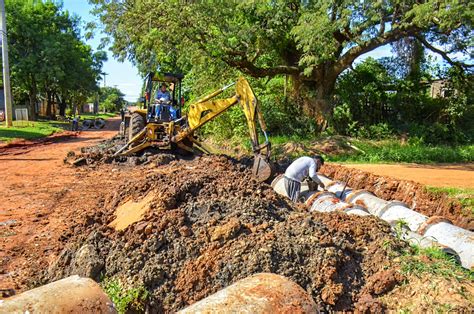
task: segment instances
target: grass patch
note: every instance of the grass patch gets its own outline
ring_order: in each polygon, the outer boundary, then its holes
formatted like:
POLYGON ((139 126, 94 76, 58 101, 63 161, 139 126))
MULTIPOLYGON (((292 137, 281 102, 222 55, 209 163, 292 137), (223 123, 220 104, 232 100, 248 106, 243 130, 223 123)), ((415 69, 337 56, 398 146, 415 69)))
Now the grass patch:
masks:
POLYGON ((474 161, 474 145, 447 146, 443 145, 434 146, 421 143, 406 144, 402 145, 398 140, 371 141, 351 140, 352 144, 361 151, 354 153, 330 156, 330 161, 347 162, 380 163, 402 162, 419 163, 423 164, 430 163, 446 163, 469 162, 474 161))
MULTIPOLYGON (((355 139, 343 136, 324 136, 317 138, 312 138, 296 136, 270 136, 269 139, 272 145, 272 156, 277 159, 284 157, 296 158, 305 155, 322 154, 329 161, 337 162, 360 163, 397 163, 401 162, 410 163, 428 164, 437 163, 453 163, 474 162, 474 145, 461 145, 455 146, 441 145, 430 145, 415 141, 402 144, 398 139, 381 140, 377 141, 371 140, 363 140, 355 139), (293 144, 298 149, 295 151, 288 151, 287 148, 293 146, 285 144, 293 144), (326 153, 324 147, 332 147, 330 152, 326 153), (329 144, 325 146, 324 143, 329 144)), ((244 152, 251 153, 251 143, 248 137, 241 138, 233 137, 231 141, 234 143, 233 147, 237 147, 244 152)), ((229 143, 229 139, 219 141, 211 135, 204 136, 217 144, 222 142, 229 143)), ((265 142, 262 136, 259 139, 261 143, 265 142)))
POLYGON ((94 120, 97 118, 107 119, 118 115, 118 113, 100 113, 96 114, 88 113, 83 113, 85 114, 80 114, 81 120, 94 120))
POLYGON ((474 215, 474 189, 467 188, 437 187, 426 187, 426 191, 436 194, 442 194, 446 195, 451 198, 453 198, 460 202, 462 205, 466 215, 474 215))
POLYGON ((3 123, 0 127, 0 141, 6 142, 10 142, 16 139, 27 139, 25 140, 36 139, 46 137, 54 133, 59 132, 69 127, 70 124, 66 122, 50 121, 13 121, 13 127, 9 128, 5 127, 3 123))
POLYGON ((125 313, 129 311, 136 312, 144 312, 144 303, 147 298, 149 293, 143 286, 127 288, 118 279, 106 278, 101 282, 101 286, 112 301, 117 309, 118 313, 125 313))
POLYGON ((420 277, 425 274, 430 274, 440 276, 448 279, 465 280, 474 281, 474 272, 465 269, 458 263, 454 257, 447 254, 438 248, 434 247, 428 248, 422 248, 416 245, 412 245, 409 250, 403 251, 401 258, 401 272, 405 275, 413 275, 420 277))

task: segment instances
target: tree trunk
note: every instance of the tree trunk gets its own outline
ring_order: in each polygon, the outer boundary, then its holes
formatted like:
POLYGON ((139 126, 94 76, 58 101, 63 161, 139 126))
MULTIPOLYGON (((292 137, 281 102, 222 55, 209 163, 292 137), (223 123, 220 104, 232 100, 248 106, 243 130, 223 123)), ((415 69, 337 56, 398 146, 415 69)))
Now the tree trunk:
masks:
POLYGON ((56 94, 56 98, 57 102, 59 105, 59 115, 64 117, 67 106, 65 99, 65 97, 61 97, 61 99, 58 94, 56 94))
POLYGON ((37 115, 36 114, 36 99, 37 101, 36 94, 36 86, 32 86, 29 91, 29 116, 30 120, 36 120, 37 115))
POLYGON ((53 117, 52 116, 52 95, 51 91, 47 91, 46 94, 47 101, 46 116, 49 118, 53 117))
POLYGON ((328 122, 332 116, 332 99, 337 76, 332 74, 330 75, 325 71, 316 71, 315 76, 308 79, 303 79, 299 76, 292 76, 293 97, 302 109, 304 114, 313 118, 314 118, 317 124, 319 132, 324 131, 328 126, 328 122))

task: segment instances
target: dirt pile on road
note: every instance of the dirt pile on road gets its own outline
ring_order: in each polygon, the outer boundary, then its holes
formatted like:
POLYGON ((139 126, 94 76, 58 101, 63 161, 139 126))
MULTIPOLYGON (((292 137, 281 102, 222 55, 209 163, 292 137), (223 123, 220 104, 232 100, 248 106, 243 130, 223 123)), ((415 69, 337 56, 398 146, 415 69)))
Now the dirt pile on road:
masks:
POLYGON ((162 165, 167 164, 173 160, 185 157, 180 155, 172 153, 166 153, 155 148, 146 148, 143 152, 138 155, 124 156, 114 156, 114 154, 128 142, 118 135, 110 139, 105 140, 96 145, 81 148, 81 152, 77 154, 73 152, 69 152, 65 158, 64 163, 76 166, 82 166, 86 165, 92 167, 102 164, 109 164, 130 166, 134 166, 153 163, 157 165, 162 165))
POLYGON ((394 267, 390 258, 402 244, 392 236, 388 225, 373 217, 357 217, 339 213, 325 214, 308 212, 303 208, 292 205, 275 193, 269 185, 256 182, 252 177, 248 167, 229 158, 212 156, 196 158, 192 161, 176 160, 159 167, 143 167, 143 180, 128 182, 111 195, 95 215, 86 217, 83 224, 74 229, 75 235, 58 260, 50 267, 47 279, 52 280, 75 273, 98 279, 102 276, 119 278, 131 286, 144 285, 150 292, 149 304, 154 310, 170 312, 183 308, 241 279, 258 272, 273 272, 290 278, 302 286, 323 310, 351 310, 359 299, 366 301, 358 303, 363 307, 370 301, 371 308, 381 308, 376 298, 394 286, 394 281, 382 280, 381 272, 394 267), (128 226, 117 231, 112 223, 116 218, 116 209, 130 201, 135 204, 146 204, 146 209, 140 221, 130 220, 128 226))
POLYGON ((463 207, 459 202, 444 195, 437 194, 428 192, 423 185, 412 181, 402 180, 372 174, 368 172, 339 165, 333 164, 325 164, 321 172, 334 180, 348 181, 348 186, 354 189, 362 189, 370 191, 380 198, 387 200, 395 200, 402 201, 415 210, 428 216, 442 216, 450 220, 454 224, 469 230, 474 230, 474 215, 463 212, 463 207))

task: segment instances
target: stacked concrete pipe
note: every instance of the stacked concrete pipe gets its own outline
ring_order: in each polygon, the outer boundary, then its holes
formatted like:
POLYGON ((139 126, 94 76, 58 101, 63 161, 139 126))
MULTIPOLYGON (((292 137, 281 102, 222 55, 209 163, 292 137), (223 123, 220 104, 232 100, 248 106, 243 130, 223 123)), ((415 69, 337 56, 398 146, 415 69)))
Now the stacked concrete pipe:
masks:
POLYGON ((177 313, 318 313, 319 309, 313 300, 304 289, 297 284, 282 276, 270 273, 261 273, 243 279, 188 307, 177 313))
MULTIPOLYGON (((319 211, 324 212, 341 210, 346 211, 351 207, 353 213, 361 213, 365 211, 386 221, 392 225, 402 221, 406 224, 409 230, 405 230, 402 234, 402 238, 412 243, 417 244, 423 247, 438 246, 448 253, 456 256, 465 268, 470 269, 474 268, 474 233, 454 225, 442 217, 428 217, 411 209, 404 203, 397 201, 386 201, 377 197, 373 193, 363 190, 354 190, 347 187, 345 183, 332 180, 325 176, 319 174, 318 176, 327 188, 327 192, 309 192, 306 184, 302 184, 301 193, 306 204, 311 211, 319 211)), ((274 190, 281 195, 288 196, 285 190, 283 176, 279 176, 271 183, 274 190)))
POLYGON ((22 293, 0 301, 0 313, 117 313, 116 309, 109 298, 96 282, 88 278, 82 278, 75 275, 22 293))

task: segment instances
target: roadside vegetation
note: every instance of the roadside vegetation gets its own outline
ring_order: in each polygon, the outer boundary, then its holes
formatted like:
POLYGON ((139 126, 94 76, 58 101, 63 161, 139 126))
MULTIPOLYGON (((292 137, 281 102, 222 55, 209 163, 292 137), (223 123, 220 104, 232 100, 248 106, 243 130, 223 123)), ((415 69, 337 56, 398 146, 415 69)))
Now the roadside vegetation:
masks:
POLYGON ((8 143, 14 140, 19 139, 23 139, 28 140, 42 138, 64 130, 69 128, 70 126, 69 122, 49 121, 13 121, 13 128, 7 128, 2 125, 0 128, 0 142, 4 142, 8 143))
MULTIPOLYGON (((360 150, 329 155, 332 160, 358 162, 468 162, 473 160, 474 114, 472 67, 465 62, 469 57, 469 42, 472 26, 472 16, 461 2, 426 1, 401 5, 391 0, 375 7, 345 2, 291 2, 285 1, 220 3, 210 7, 204 2, 179 3, 164 2, 151 6, 121 8, 119 0, 103 1, 93 0, 96 14, 105 25, 105 31, 110 37, 112 50, 119 58, 133 60, 144 75, 150 68, 159 68, 163 71, 184 73, 185 99, 189 101, 236 80, 239 75, 246 75, 259 100, 272 140, 298 145, 318 141, 329 136, 349 137, 360 150), (391 48, 393 56, 376 59, 362 57, 365 53, 385 45, 391 48), (145 25, 133 17, 149 15, 156 17, 145 25), (451 58, 454 53, 461 57, 451 58)), ((241 108, 233 108, 200 130, 214 141, 227 145, 248 148, 246 123, 241 108)), ((221 96, 230 96, 230 90, 221 96)))
POLYGON ((137 287, 126 287, 119 279, 113 278, 106 278, 100 283, 103 289, 113 302, 118 313, 122 314, 125 313, 141 313, 145 312, 144 304, 148 296, 148 292, 143 286, 137 287))
POLYGON ((466 215, 474 215, 474 189, 472 189, 464 188, 466 189, 447 187, 448 188, 438 187, 427 187, 427 191, 437 194, 443 194, 450 198, 455 199, 460 202, 463 206, 466 215))
POLYGON ((423 248, 417 245, 411 245, 409 249, 403 252, 401 258, 401 273, 405 275, 414 275, 418 277, 421 277, 428 274, 443 277, 449 279, 454 279, 459 281, 463 280, 474 281, 474 272, 467 270, 461 266, 454 256, 452 256, 435 247, 423 248))
POLYGON ((117 113, 115 112, 111 112, 109 113, 99 113, 95 114, 91 113, 86 113, 80 114, 81 120, 85 120, 87 119, 91 120, 98 119, 105 119, 103 120, 117 116, 117 113))

